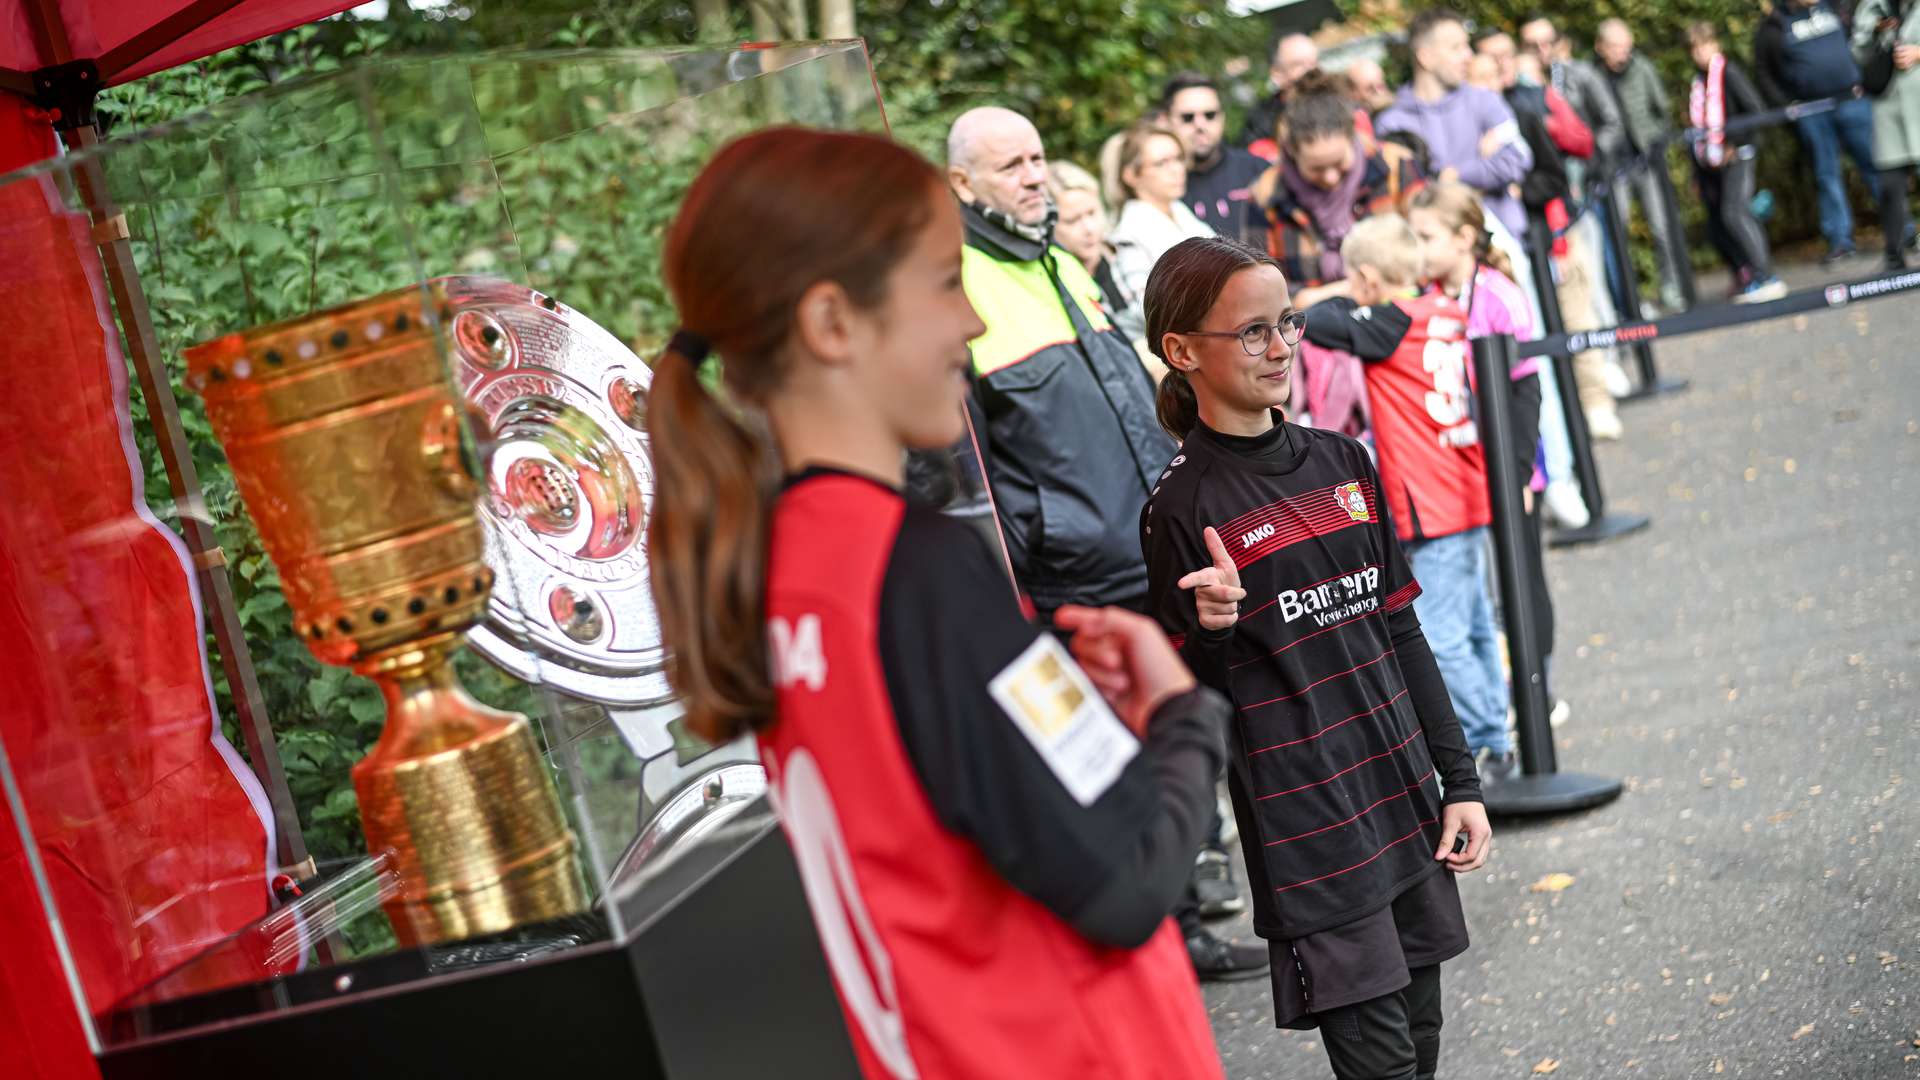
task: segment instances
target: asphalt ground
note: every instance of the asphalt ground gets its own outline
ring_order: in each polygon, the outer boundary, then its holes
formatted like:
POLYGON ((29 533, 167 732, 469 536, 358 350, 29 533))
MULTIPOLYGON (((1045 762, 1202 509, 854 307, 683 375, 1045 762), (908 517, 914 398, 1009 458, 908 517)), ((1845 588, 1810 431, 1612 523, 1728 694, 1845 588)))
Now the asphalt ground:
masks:
MULTIPOLYGON (((1907 297, 1661 343, 1656 354, 1663 373, 1692 380, 1689 391, 1625 406, 1626 439, 1599 448, 1603 479, 1614 508, 1651 515, 1652 529, 1608 543, 1547 554, 1559 621, 1554 683, 1574 712, 1557 734, 1561 768, 1624 778, 1627 792, 1611 806, 1555 819, 1496 822, 1493 861, 1461 882, 1474 948, 1446 966, 1442 1077, 1703 1077, 1920 1078, 1920 743, 1920 611, 1916 611, 1920 501, 1920 301, 1907 297)), ((1266 979, 1208 986, 1206 999, 1229 1077, 1328 1077, 1318 1033, 1275 1030, 1266 979)), ((1795 288, 1874 271, 1865 259, 1829 275, 1809 266, 1786 273, 1795 288)), ((1215 929, 1250 939, 1244 916, 1215 929)), ((1703 300, 1725 286, 1702 280, 1703 300)))

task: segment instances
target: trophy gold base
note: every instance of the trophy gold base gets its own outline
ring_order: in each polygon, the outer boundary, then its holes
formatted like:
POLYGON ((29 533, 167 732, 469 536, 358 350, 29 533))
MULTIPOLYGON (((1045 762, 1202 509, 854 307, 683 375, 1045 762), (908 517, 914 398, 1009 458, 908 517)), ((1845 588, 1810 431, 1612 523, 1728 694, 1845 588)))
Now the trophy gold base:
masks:
POLYGON ((386 701, 388 720, 379 743, 352 772, 370 852, 391 851, 402 891, 384 906, 400 944, 409 946, 456 940, 577 914, 588 907, 575 838, 568 828, 527 718, 476 703, 455 680, 449 659, 461 636, 447 633, 373 659, 355 668, 379 684, 386 701))

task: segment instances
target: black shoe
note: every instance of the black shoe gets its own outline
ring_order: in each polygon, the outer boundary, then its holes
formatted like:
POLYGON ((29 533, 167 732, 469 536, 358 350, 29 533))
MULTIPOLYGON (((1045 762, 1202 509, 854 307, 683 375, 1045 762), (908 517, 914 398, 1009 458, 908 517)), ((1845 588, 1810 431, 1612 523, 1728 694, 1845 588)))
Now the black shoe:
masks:
POLYGON ((1885 257, 1881 268, 1883 272, 1903 271, 1909 268, 1905 256, 1900 252, 1895 252, 1885 257))
POLYGON ((1193 881, 1199 904, 1198 910, 1202 918, 1212 920, 1236 915, 1245 911, 1247 902, 1241 897, 1232 871, 1230 857, 1223 851, 1206 848, 1199 853, 1193 871, 1193 881))
POLYGON ((1857 251, 1851 247, 1830 249, 1820 260, 1820 266, 1825 267, 1831 267, 1837 264, 1855 257, 1857 251))
POLYGON ((1515 751, 1510 750, 1499 754, 1488 753, 1484 755, 1479 765, 1479 772, 1483 788, 1518 778, 1520 774, 1520 766, 1515 751))
POLYGON ((1204 929, 1186 938, 1186 945, 1197 976, 1202 981, 1238 981, 1265 976, 1270 970, 1269 949, 1263 944, 1251 944, 1227 941, 1204 929))

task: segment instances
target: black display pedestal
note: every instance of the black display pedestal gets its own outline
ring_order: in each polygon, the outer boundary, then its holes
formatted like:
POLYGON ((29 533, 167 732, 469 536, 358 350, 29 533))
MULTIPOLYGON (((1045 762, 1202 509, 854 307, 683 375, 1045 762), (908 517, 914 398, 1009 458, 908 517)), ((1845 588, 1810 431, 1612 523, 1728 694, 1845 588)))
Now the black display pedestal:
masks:
POLYGON ((636 890, 615 889, 616 903, 645 913, 623 941, 599 941, 525 960, 448 972, 443 957, 409 951, 101 1017, 110 1049, 99 1058, 104 1080, 260 1075, 282 1080, 352 1077, 514 1077, 543 1080, 601 1075, 636 1080, 732 1077, 844 1078, 858 1071, 793 861, 783 835, 768 815, 750 813, 739 842, 688 853, 636 890), (361 991, 339 1001, 341 979, 361 991))

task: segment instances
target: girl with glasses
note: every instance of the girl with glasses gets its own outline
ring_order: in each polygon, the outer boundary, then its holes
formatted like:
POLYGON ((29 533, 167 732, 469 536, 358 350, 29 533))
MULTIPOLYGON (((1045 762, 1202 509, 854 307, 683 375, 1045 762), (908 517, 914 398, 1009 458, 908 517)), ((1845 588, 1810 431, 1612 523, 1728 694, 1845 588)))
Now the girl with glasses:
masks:
POLYGON ((1292 425, 1281 414, 1303 325, 1275 260, 1235 241, 1188 240, 1168 251, 1146 285, 1149 343, 1170 368, 1159 392, 1159 419, 1182 444, 1141 516, 1153 611, 1201 682, 1226 694, 1236 709, 1229 730, 1229 783, 1253 891, 1255 929, 1269 944, 1277 1025, 1319 1028, 1337 1078, 1431 1076, 1437 1065, 1441 1002, 1438 965, 1466 950, 1467 934, 1453 875, 1482 866, 1491 841, 1474 764, 1411 602, 1421 591, 1401 550, 1376 470, 1362 446, 1344 435, 1292 425))

